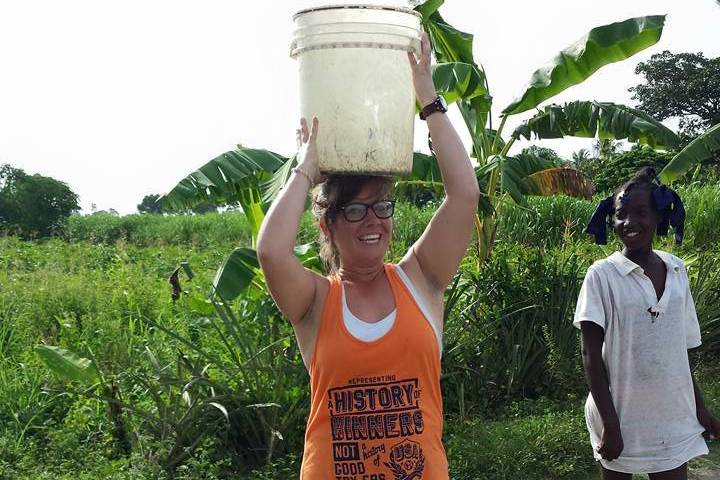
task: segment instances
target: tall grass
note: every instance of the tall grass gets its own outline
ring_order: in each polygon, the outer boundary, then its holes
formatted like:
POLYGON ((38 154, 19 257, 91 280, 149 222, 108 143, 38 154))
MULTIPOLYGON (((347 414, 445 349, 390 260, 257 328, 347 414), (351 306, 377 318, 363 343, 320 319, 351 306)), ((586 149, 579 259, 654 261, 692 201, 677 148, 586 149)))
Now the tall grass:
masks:
MULTIPOLYGON (((73 216, 68 219, 63 237, 66 241, 111 244, 120 241, 140 246, 184 245, 211 246, 230 244, 248 245, 250 241, 249 227, 242 212, 229 211, 222 213, 210 213, 202 215, 175 215, 169 216, 140 214, 121 217, 105 214, 73 216)), ((589 239, 584 229, 600 197, 590 201, 563 196, 530 197, 526 208, 509 201, 501 206, 497 235, 498 243, 520 244, 535 247, 549 247, 562 245, 567 242, 589 239)), ((716 233, 720 227, 720 185, 679 186, 678 190, 685 203, 688 214, 686 242, 700 249, 718 242, 716 233)), ((395 216, 395 237, 390 256, 394 258, 402 255, 404 249, 419 237, 432 216, 435 206, 419 208, 407 203, 399 203, 395 216)), ((309 212, 302 218, 298 241, 306 244, 317 239, 318 231, 309 212)), ((613 241, 613 233, 608 236, 613 241)))
POLYGON ((250 230, 245 217, 241 212, 230 211, 221 213, 210 213, 199 215, 173 215, 169 216, 146 214, 137 214, 120 217, 104 213, 82 216, 78 215, 72 216, 67 220, 63 235, 64 239, 69 242, 86 241, 92 243, 112 244, 118 241, 123 241, 140 246, 153 246, 183 244, 193 244, 199 246, 217 245, 231 243, 246 245, 250 243, 250 230))

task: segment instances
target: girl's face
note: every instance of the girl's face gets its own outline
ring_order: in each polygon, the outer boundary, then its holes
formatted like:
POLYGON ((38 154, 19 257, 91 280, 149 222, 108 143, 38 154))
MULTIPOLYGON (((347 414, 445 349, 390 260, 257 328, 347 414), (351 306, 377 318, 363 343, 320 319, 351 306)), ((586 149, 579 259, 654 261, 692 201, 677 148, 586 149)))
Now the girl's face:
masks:
POLYGON ((628 192, 622 191, 616 195, 615 200, 614 230, 628 250, 651 248, 659 219, 658 214, 652 201, 652 194, 649 190, 635 188, 628 192))
POLYGON ((356 197, 346 204, 346 211, 337 213, 329 229, 329 233, 338 250, 342 265, 360 265, 365 266, 383 262, 385 254, 389 247, 392 235, 393 222, 392 217, 386 218, 379 218, 376 210, 380 212, 380 216, 385 216, 393 211, 388 209, 388 205, 380 201, 389 200, 382 196, 377 184, 370 182, 363 187, 356 197), (364 217, 357 221, 347 221, 346 215, 353 220, 363 208, 355 204, 375 205, 375 209, 368 207, 364 217))

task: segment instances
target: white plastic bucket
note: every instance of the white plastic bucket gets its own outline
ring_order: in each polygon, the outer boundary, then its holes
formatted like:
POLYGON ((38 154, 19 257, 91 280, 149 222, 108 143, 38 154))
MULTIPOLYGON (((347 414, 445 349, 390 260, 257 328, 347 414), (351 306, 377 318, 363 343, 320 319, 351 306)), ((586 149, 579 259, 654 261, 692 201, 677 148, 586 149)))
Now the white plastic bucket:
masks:
POLYGON ((298 60, 299 66, 301 115, 309 120, 316 115, 320 122, 318 141, 320 170, 325 173, 388 175, 401 175, 411 173, 412 167, 415 108, 415 97, 407 51, 420 52, 421 16, 410 9, 369 5, 344 5, 321 7, 300 11, 294 17, 296 27, 290 55, 298 60))

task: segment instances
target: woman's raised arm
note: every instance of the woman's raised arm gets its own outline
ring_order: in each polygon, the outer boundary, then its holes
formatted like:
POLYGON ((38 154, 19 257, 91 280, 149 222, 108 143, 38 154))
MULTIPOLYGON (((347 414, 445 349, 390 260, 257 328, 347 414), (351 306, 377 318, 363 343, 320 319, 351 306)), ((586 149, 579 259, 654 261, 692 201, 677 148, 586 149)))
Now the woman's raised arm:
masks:
POLYGON ((313 185, 321 180, 318 168, 316 140, 318 129, 318 118, 313 119, 312 128, 309 132, 307 122, 303 117, 298 134, 298 164, 288 182, 273 203, 264 219, 258 238, 257 249, 258 258, 271 294, 279 308, 294 325, 302 321, 313 305, 319 282, 325 281, 323 277, 303 267, 294 252, 299 226, 309 192, 313 185))
MULTIPOLYGON (((411 248, 403 261, 413 263, 413 257, 426 280, 435 289, 443 291, 451 281, 457 270, 459 264, 466 252, 472 233, 479 196, 479 188, 469 156, 446 114, 435 113, 430 115, 426 119, 442 176, 446 195, 445 199, 420 238, 411 248)), ((417 61, 412 53, 407 53, 411 65, 416 94, 422 106, 431 104, 437 97, 430 69, 430 45, 427 35, 423 33, 421 59, 417 61)))

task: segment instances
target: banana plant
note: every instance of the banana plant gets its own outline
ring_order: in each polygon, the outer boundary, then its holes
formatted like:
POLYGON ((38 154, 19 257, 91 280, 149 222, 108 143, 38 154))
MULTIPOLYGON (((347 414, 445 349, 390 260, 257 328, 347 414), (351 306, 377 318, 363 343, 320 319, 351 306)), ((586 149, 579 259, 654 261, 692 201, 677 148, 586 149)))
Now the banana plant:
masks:
POLYGON ((476 217, 477 251, 480 263, 490 254, 502 205, 508 199, 524 205, 528 195, 552 195, 561 193, 576 196, 589 197, 592 193, 592 183, 576 170, 558 167, 536 159, 511 155, 511 147, 521 138, 560 138, 571 136, 607 139, 623 139, 661 149, 674 148, 678 142, 677 135, 647 114, 623 105, 607 102, 572 102, 561 105, 542 105, 545 101, 588 78, 603 66, 623 60, 657 43, 664 27, 665 16, 644 16, 594 28, 583 37, 560 52, 545 66, 534 72, 525 91, 501 111, 499 128, 492 127, 492 98, 484 70, 473 58, 472 34, 460 31, 446 22, 438 11, 445 0, 428 0, 415 8, 422 16, 423 29, 428 33, 436 60, 435 72, 445 70, 447 64, 470 65, 483 79, 483 93, 470 96, 458 95, 455 99, 472 141, 472 155, 477 161, 476 173, 483 194, 476 217), (534 109, 537 114, 524 122, 505 139, 502 135, 508 118, 534 109))
POLYGON ((720 155, 720 123, 712 127, 689 143, 686 147, 676 154, 660 173, 660 180, 666 183, 671 183, 685 173, 692 167, 720 155))
MULTIPOLYGON (((250 149, 238 144, 237 149, 226 152, 210 161, 184 178, 159 200, 165 212, 180 212, 206 202, 217 205, 239 204, 251 228, 252 248, 236 248, 226 257, 216 273, 213 283, 213 292, 218 294, 227 301, 234 300, 254 282, 264 289, 264 280, 260 271, 254 248, 264 216, 271 203, 287 180, 295 163, 295 157, 286 157, 266 149, 250 149)), ((298 247, 299 255, 311 266, 317 266, 318 262, 313 260, 317 255, 307 255, 310 246, 298 247)))
POLYGON ((125 416, 130 415, 142 421, 163 448, 156 452, 170 478, 181 464, 187 461, 203 440, 229 423, 228 411, 221 402, 232 401, 237 395, 210 378, 207 367, 200 359, 192 360, 181 352, 174 363, 161 366, 155 354, 146 346, 146 353, 153 370, 149 375, 142 369, 136 372, 126 372, 109 378, 98 367, 94 358, 83 357, 74 352, 60 347, 42 344, 36 347, 36 352, 46 366, 63 382, 72 382, 82 387, 76 390, 69 386, 67 391, 107 403, 109 416, 113 424, 112 436, 118 448, 127 456, 131 454, 131 443, 125 416), (143 388, 152 400, 150 407, 124 400, 120 394, 120 382, 128 385, 127 389, 143 388))
MULTIPOLYGON (((593 137, 604 139, 625 139, 663 150, 678 144, 678 136, 649 115, 626 106, 608 102, 571 102, 564 105, 540 105, 565 90, 582 82, 605 65, 623 60, 655 44, 661 36, 666 16, 645 16, 594 28, 583 37, 558 53, 551 62, 534 73, 525 91, 500 112, 500 126, 495 129, 492 124, 493 101, 485 70, 473 59, 473 34, 460 31, 446 22, 438 11, 445 0, 429 0, 415 7, 422 16, 422 28, 428 32, 437 62, 433 67, 433 79, 439 94, 459 108, 472 142, 472 155, 477 161, 476 174, 482 193, 475 220, 478 258, 481 263, 491 251, 502 205, 508 200, 525 205, 527 195, 565 194, 586 197, 592 194, 592 183, 578 171, 511 154, 511 148, 520 138, 562 138, 568 136, 593 137), (504 128, 508 118, 535 109, 537 113, 503 139, 504 128)), ((206 201, 216 204, 240 203, 253 231, 253 246, 265 211, 290 174, 294 159, 266 150, 239 148, 221 155, 185 178, 161 199, 165 209, 182 209, 206 201)), ((438 169, 427 166, 435 162, 434 157, 415 154, 413 175, 397 183, 402 189, 416 185, 439 189, 438 169)), ((228 272, 238 266, 248 267, 228 257, 224 268, 228 272)), ((687 160, 680 159, 675 167, 688 164, 687 160)), ((239 259, 243 252, 235 252, 239 259)))

